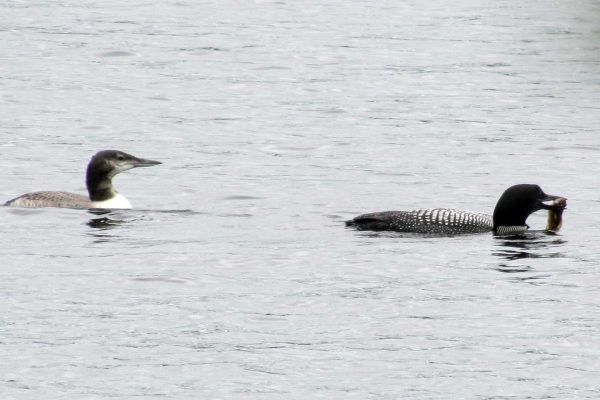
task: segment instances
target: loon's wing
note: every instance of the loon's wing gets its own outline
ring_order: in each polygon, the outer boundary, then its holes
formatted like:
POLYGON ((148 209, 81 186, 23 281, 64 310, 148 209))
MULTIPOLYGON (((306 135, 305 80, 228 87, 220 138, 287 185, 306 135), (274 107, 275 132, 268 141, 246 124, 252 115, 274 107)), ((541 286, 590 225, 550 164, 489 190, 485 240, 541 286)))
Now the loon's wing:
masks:
POLYGON ((83 195, 73 193, 58 191, 41 191, 37 192, 33 192, 22 195, 5 203, 5 206, 31 208, 53 207, 68 208, 75 208, 79 209, 91 207, 91 203, 88 197, 83 195))
POLYGON ((488 215, 479 213, 452 209, 438 208, 433 209, 424 209, 408 211, 389 211, 364 214, 346 222, 346 226, 353 226, 360 230, 389 231, 420 233, 443 234, 476 233, 491 231, 493 227, 492 217, 488 215))

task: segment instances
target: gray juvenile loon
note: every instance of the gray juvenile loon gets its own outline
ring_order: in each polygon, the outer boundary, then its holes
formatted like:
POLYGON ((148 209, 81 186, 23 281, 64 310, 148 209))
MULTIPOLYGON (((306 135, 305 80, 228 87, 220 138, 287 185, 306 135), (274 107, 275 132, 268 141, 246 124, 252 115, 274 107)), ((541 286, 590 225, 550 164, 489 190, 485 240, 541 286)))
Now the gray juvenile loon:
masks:
POLYGON ((523 232, 530 227, 525 223, 530 214, 541 209, 552 210, 564 209, 567 200, 557 196, 545 194, 539 186, 534 184, 520 184, 509 187, 501 196, 497 203, 492 216, 485 214, 452 209, 439 208, 408 211, 389 211, 364 214, 346 222, 346 226, 353 226, 361 230, 411 232, 425 234, 448 234, 479 233, 491 231, 498 234, 507 234, 523 232), (550 204, 546 204, 542 202, 562 199, 563 201, 550 204))
POLYGON ((139 158, 117 150, 105 150, 97 153, 92 157, 87 167, 86 178, 86 184, 89 196, 60 191, 43 191, 28 193, 8 201, 4 206, 16 207, 35 208, 48 207, 75 208, 79 209, 90 208, 122 209, 131 208, 130 202, 113 188, 112 179, 115 175, 127 170, 138 167, 146 167, 161 164, 161 162, 139 158))

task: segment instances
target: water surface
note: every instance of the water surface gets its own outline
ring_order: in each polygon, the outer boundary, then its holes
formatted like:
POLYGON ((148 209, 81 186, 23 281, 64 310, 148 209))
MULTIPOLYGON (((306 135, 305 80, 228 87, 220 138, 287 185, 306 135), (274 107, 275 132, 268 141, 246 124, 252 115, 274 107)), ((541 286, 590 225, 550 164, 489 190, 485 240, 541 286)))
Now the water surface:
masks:
POLYGON ((217 2, 4 2, 0 22, 0 133, 2 181, 0 198, 6 200, 28 191, 50 189, 83 192, 86 161, 99 149, 115 148, 165 163, 152 168, 129 171, 114 180, 119 191, 130 199, 135 209, 101 214, 78 210, 1 210, 0 257, 0 394, 3 399, 131 398, 208 399, 354 398, 359 399, 595 399, 600 397, 599 204, 600 7, 592 1, 558 3, 505 1, 429 2, 242 2, 225 0, 217 2), (569 198, 562 231, 557 235, 543 235, 544 213, 529 218, 533 232, 519 238, 473 235, 445 238, 359 232, 344 228, 343 221, 363 212, 445 206, 490 213, 503 189, 515 183, 539 183, 546 192, 569 198))

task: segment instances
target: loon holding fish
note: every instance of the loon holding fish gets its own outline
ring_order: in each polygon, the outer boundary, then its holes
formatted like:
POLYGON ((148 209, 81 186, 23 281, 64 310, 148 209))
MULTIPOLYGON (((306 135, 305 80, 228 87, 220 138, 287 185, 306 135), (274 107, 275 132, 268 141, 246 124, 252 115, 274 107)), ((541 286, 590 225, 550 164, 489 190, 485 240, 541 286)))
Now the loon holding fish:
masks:
POLYGON ((133 168, 155 166, 162 162, 139 158, 118 150, 105 150, 97 153, 92 157, 87 167, 86 178, 86 184, 89 196, 74 193, 59 191, 41 191, 24 194, 5 203, 5 206, 30 208, 53 207, 83 209, 126 209, 131 208, 130 202, 115 190, 112 184, 112 178, 118 174, 133 168))
MULTIPOLYGON (((517 184, 506 189, 499 199, 492 215, 459 210, 442 208, 424 209, 409 211, 387 211, 364 214, 346 222, 346 226, 351 226, 361 230, 409 232, 423 234, 436 234, 447 235, 477 233, 492 231, 497 234, 514 234, 524 232, 530 227, 525 223, 529 215, 541 209, 545 209, 561 222, 562 212, 566 206, 566 198, 546 194, 537 184, 517 184), (553 202, 549 204, 543 202, 553 202)), ((556 222, 547 226, 557 231, 560 227, 560 223, 556 222)))

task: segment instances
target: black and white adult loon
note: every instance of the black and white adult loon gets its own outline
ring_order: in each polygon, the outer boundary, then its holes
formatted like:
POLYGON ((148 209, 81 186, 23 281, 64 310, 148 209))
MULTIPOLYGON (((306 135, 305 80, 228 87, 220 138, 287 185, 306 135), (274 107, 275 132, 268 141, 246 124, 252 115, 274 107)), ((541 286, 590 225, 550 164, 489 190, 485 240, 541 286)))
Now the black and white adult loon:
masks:
POLYGON ((541 209, 552 210, 558 209, 562 210, 566 205, 566 198, 545 194, 539 186, 534 184, 519 184, 510 187, 504 191, 497 203, 492 216, 486 214, 445 208, 421 209, 409 211, 388 211, 364 214, 346 222, 346 226, 353 226, 360 230, 411 232, 413 233, 451 235, 457 234, 480 233, 491 231, 497 234, 512 234, 526 231, 530 227, 525 223, 529 215, 541 209), (544 203, 558 199, 564 200, 562 202, 544 203))
POLYGON ((162 162, 139 158, 118 150, 105 150, 97 153, 92 157, 87 167, 86 178, 86 184, 89 196, 61 191, 41 191, 24 194, 5 203, 5 206, 31 208, 52 207, 86 209, 126 209, 131 208, 130 202, 115 190, 112 184, 112 179, 115 175, 133 168, 155 166, 162 162))

